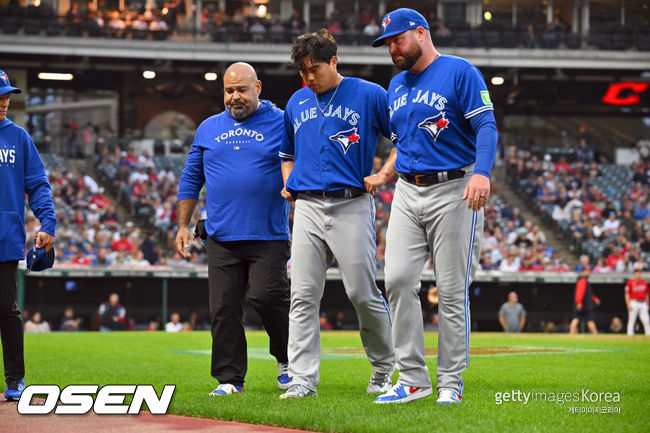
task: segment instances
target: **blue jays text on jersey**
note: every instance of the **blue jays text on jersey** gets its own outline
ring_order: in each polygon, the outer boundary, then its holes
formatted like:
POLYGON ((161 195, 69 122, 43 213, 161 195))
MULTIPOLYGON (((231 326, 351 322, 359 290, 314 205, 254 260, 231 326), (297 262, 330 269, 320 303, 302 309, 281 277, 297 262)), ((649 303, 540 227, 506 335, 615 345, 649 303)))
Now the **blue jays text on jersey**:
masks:
POLYGON ((280 195, 283 185, 281 170, 281 160, 278 156, 281 141, 284 135, 282 111, 274 107, 269 101, 261 100, 257 111, 243 120, 236 120, 226 111, 205 120, 198 128, 179 185, 178 200, 198 198, 202 185, 206 183, 206 202, 207 208, 206 231, 215 240, 220 242, 250 240, 289 240, 288 214, 290 205, 280 195))
POLYGON ((496 140, 487 140, 489 149, 478 149, 481 157, 477 157, 477 139, 472 119, 486 116, 493 122, 493 108, 485 82, 479 71, 466 60, 454 56, 442 55, 421 72, 414 74, 404 71, 393 78, 389 86, 388 95, 391 128, 394 134, 393 140, 397 147, 397 158, 395 167, 400 173, 421 174, 454 169, 476 163, 474 172, 489 176, 496 149, 496 140))
POLYGON ((280 156, 285 160, 294 160, 294 166, 286 185, 287 190, 293 192, 312 190, 336 190, 351 187, 363 188, 363 178, 370 174, 379 134, 390 136, 386 91, 376 84, 358 78, 346 77, 340 83, 338 89, 334 88, 318 96, 309 88, 305 87, 295 92, 288 102, 285 112, 285 126, 286 136, 280 150, 280 156))
POLYGON ((0 148, 0 163, 4 163, 13 164, 15 161, 15 149, 6 149, 0 148))

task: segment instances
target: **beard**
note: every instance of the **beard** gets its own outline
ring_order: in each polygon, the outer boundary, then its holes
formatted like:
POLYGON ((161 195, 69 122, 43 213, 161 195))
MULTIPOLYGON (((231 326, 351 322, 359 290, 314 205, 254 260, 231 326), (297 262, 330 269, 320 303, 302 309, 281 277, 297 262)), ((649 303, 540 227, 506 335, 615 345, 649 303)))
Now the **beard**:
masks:
POLYGON ((227 107, 227 109, 231 116, 232 117, 237 120, 241 120, 248 116, 248 114, 247 109, 245 105, 235 107, 231 106, 227 107))
POLYGON ((420 46, 416 44, 412 44, 414 45, 407 51, 402 54, 402 58, 399 60, 392 58, 393 63, 401 70, 408 70, 412 68, 417 62, 422 55, 422 50, 420 46))

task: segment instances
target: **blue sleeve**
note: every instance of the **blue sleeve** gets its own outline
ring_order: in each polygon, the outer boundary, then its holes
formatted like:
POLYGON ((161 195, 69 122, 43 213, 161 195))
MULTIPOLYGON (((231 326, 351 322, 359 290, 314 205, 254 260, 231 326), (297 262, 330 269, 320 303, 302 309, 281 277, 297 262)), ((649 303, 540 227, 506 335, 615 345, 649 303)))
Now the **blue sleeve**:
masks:
POLYGON ((498 136, 495 118, 492 110, 488 110, 480 113, 470 118, 470 122, 476 134, 476 157, 474 173, 483 175, 489 178, 496 153, 498 136))
POLYGON ((36 148, 30 136, 25 132, 23 139, 23 144, 25 151, 24 155, 25 191, 28 195, 28 202, 30 207, 42 225, 41 230, 55 237, 56 221, 52 196, 51 187, 48 180, 44 166, 36 148))
POLYGON ((285 134, 283 134, 282 142, 281 142, 279 154, 280 157, 283 161, 294 160, 295 156, 294 143, 294 132, 293 127, 290 116, 288 106, 287 106, 284 112, 284 124, 285 134))
POLYGON ((374 109, 379 126, 379 131, 384 137, 389 138, 391 137, 391 132, 389 116, 387 97, 387 92, 381 87, 379 85, 375 94, 374 103, 374 109))
POLYGON ((493 106, 483 76, 475 66, 470 65, 464 69, 460 75, 457 86, 458 97, 460 104, 460 108, 465 118, 468 119, 482 112, 493 110, 493 106))
POLYGON ((197 131, 195 139, 188 154, 187 160, 179 182, 177 200, 190 199, 198 199, 200 191, 205 182, 205 178, 203 166, 203 149, 198 145, 200 134, 198 129, 197 131))

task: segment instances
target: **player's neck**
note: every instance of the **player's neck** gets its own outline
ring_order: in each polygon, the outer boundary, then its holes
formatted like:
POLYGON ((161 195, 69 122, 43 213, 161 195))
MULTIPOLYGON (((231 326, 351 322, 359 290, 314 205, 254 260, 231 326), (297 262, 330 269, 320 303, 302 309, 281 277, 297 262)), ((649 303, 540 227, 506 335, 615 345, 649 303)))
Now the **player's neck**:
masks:
POLYGON ((336 77, 330 86, 326 90, 319 94, 324 94, 338 87, 338 86, 341 82, 343 80, 343 76, 339 73, 337 73, 336 77))
POLYGON ((421 72, 431 65, 441 54, 432 46, 428 49, 423 49, 422 54, 418 60, 413 67, 409 69, 409 73, 414 74, 421 72))

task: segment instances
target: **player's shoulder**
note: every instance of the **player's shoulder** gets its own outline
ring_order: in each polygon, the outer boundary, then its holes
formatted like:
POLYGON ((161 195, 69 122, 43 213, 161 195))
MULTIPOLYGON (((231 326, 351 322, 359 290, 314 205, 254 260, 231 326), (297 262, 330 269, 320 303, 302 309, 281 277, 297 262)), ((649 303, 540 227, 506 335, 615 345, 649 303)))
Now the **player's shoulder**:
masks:
POLYGON ((22 127, 18 125, 9 119, 5 119, 4 121, 0 122, 0 131, 10 132, 9 133, 21 135, 21 136, 28 135, 28 132, 22 127))
POLYGON ((391 90, 405 84, 406 79, 408 72, 409 71, 401 71, 401 72, 395 75, 391 80, 389 84, 388 90, 389 94, 391 90))
POLYGON ((197 132, 209 128, 214 127, 219 125, 227 115, 227 112, 224 110, 223 112, 213 115, 205 119, 201 122, 197 128, 197 132))
POLYGON ((452 55, 444 54, 438 59, 444 67, 449 69, 462 71, 468 68, 473 68, 474 66, 466 59, 458 56, 452 55))
POLYGON ((355 77, 345 77, 344 81, 347 85, 349 91, 357 92, 360 91, 366 91, 372 93, 384 91, 385 93, 385 89, 380 85, 374 82, 368 81, 361 78, 355 77))
POLYGON ((308 87, 304 87, 297 90, 292 94, 287 103, 285 110, 288 111, 295 106, 299 104, 299 102, 307 98, 313 97, 313 92, 308 87))

